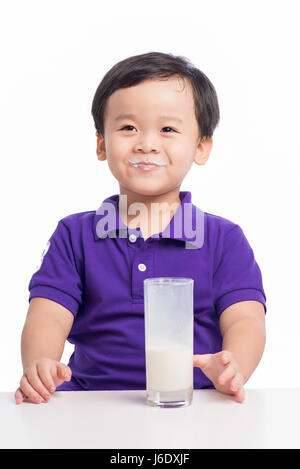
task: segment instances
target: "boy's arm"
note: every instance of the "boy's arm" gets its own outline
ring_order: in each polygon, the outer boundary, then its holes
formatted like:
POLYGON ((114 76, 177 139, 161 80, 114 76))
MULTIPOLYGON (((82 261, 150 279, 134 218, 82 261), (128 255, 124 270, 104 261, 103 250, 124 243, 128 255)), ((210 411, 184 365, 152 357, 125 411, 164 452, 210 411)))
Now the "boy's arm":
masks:
POLYGON ((244 379, 244 383, 247 381, 257 366, 262 356, 264 349, 266 337, 265 326, 265 312, 263 304, 257 301, 243 301, 234 304, 225 309, 220 316, 220 328, 223 339, 222 345, 222 349, 229 351, 237 362, 244 379))
POLYGON ((223 311, 220 317, 220 328, 223 339, 222 344, 222 351, 214 354, 210 354, 194 355, 194 366, 198 366, 213 383, 216 389, 224 393, 235 395, 238 402, 243 402, 244 398, 244 392, 243 385, 247 381, 258 364, 262 355, 265 344, 265 313, 263 304, 257 301, 252 300, 239 302, 230 306, 223 311))
POLYGON ((16 404, 20 404, 25 398, 29 398, 32 402, 39 403, 44 400, 47 402, 58 385, 64 381, 71 379, 71 372, 70 368, 59 361, 63 352, 66 339, 71 329, 74 318, 73 314, 67 309, 54 301, 45 298, 35 297, 31 299, 21 339, 21 349, 23 368, 23 375, 20 381, 20 385, 15 393, 16 404))
POLYGON ((74 319, 73 314, 67 309, 61 305, 49 299, 39 297, 35 297, 31 299, 21 338, 21 349, 23 368, 24 369, 34 360, 42 358, 48 358, 59 361, 63 352, 66 339, 71 329, 74 319))

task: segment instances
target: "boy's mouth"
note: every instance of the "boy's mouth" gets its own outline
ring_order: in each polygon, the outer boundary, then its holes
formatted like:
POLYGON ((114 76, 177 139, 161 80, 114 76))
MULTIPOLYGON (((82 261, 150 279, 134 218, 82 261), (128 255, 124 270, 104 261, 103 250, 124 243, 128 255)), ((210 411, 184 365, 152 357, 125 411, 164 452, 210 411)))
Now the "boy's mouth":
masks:
POLYGON ((145 171, 149 171, 154 169, 158 169, 164 166, 166 166, 166 163, 164 162, 155 162, 143 160, 141 161, 128 160, 130 165, 131 166, 145 171))
POLYGON ((159 169, 161 166, 150 164, 138 164, 136 163, 132 164, 131 162, 130 166, 140 169, 144 171, 150 171, 155 169, 159 169))

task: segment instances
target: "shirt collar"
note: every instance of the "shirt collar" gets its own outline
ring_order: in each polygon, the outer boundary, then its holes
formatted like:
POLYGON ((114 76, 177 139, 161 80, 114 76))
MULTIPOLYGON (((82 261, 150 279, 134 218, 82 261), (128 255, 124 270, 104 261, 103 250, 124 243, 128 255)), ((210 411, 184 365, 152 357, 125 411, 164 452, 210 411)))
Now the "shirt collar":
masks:
MULTIPOLYGON (((164 231, 153 235, 149 239, 169 238, 181 241, 185 243, 187 249, 198 249, 202 247, 204 242, 204 212, 199 208, 192 204, 191 197, 191 192, 187 191, 180 191, 179 195, 181 203, 164 231)), ((119 214, 119 194, 115 194, 105 199, 95 213, 93 220, 93 234, 96 241, 107 237, 116 238, 116 237, 127 238, 133 233, 138 237, 142 235, 139 228, 133 229, 127 227, 123 221, 119 214)))

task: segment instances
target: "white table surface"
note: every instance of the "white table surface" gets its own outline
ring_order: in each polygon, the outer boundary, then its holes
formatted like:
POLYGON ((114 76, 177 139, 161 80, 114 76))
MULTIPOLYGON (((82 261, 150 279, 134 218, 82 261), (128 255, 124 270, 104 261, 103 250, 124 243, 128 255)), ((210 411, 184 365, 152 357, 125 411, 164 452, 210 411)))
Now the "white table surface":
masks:
POLYGON ((36 404, 25 402, 16 406, 13 392, 0 392, 0 448, 12 449, 67 448, 147 449, 151 448, 160 449, 201 449, 292 448, 300 448, 300 388, 293 389, 245 389, 246 397, 244 403, 237 403, 232 397, 224 395, 214 390, 194 390, 192 405, 184 408, 156 408, 146 405, 145 391, 64 391, 56 392, 48 403, 36 404))

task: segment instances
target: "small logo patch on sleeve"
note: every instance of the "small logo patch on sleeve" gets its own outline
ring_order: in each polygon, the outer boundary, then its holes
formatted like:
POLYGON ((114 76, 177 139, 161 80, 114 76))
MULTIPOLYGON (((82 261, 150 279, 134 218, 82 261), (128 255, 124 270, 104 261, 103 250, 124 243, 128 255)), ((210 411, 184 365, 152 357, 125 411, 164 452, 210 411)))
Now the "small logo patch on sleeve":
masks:
POLYGON ((37 266, 36 270, 39 270, 43 262, 43 260, 46 254, 50 247, 50 242, 49 239, 42 253, 39 265, 37 266))

